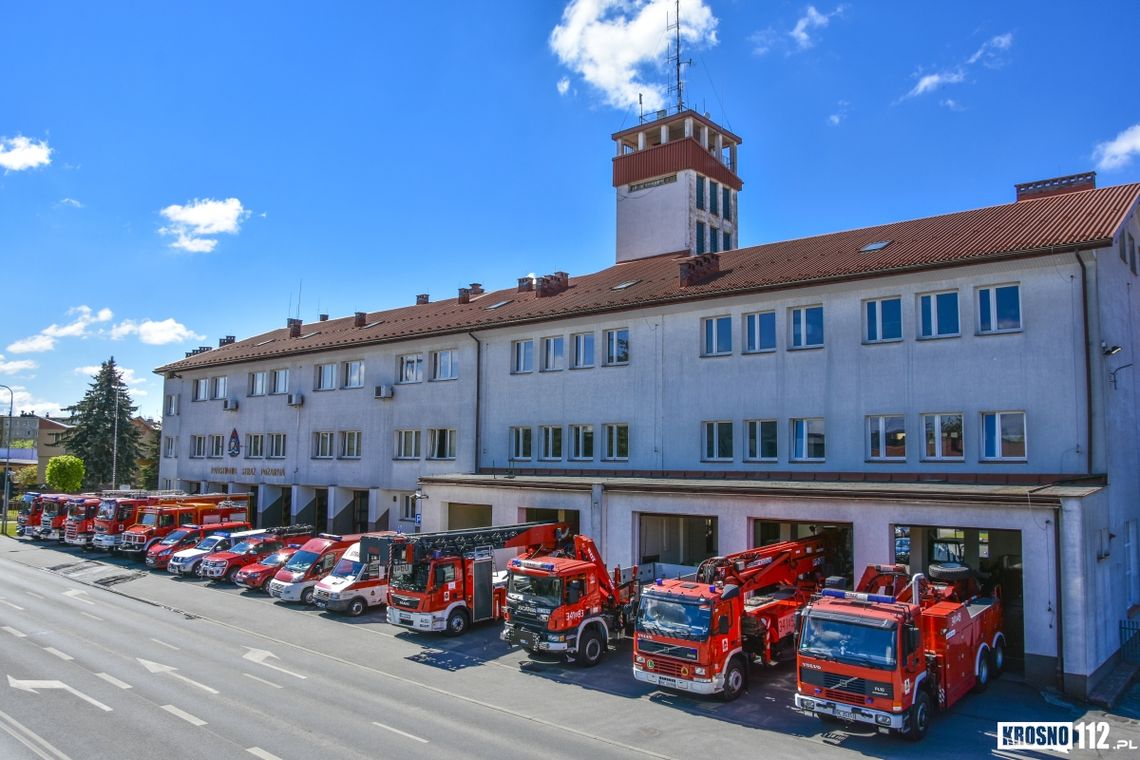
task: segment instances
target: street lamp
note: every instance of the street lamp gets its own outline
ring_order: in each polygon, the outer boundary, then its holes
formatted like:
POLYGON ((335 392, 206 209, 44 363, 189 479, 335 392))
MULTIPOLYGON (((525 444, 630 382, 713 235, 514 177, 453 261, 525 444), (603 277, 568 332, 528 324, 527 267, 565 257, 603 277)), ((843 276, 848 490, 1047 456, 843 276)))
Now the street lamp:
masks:
POLYGON ((0 520, 0 534, 6 535, 9 509, 10 487, 11 430, 14 407, 14 392, 9 386, 0 384, 0 388, 6 389, 9 393, 10 398, 9 411, 6 426, 6 445, 4 471, 3 514, 0 520))

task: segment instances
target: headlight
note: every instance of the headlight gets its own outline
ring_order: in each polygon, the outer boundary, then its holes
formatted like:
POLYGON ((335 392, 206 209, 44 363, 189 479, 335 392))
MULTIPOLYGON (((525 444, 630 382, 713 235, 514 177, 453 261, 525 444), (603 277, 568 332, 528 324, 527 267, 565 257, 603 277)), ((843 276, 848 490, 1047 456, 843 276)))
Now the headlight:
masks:
POLYGON ((810 710, 814 709, 815 705, 813 700, 807 699, 801 699, 801 706, 805 709, 810 710))
POLYGON ((170 554, 172 550, 170 549, 166 549, 157 553, 157 556, 166 556, 170 554))
POLYGON ((547 634, 546 638, 548 641, 559 642, 565 641, 565 634, 547 634))
POLYGON ((645 659, 644 656, 640 655, 636 655, 634 660, 638 663, 644 663, 645 659))
POLYGON ((695 667, 694 671, 696 675, 703 676, 707 674, 706 668, 702 667, 695 667))
POLYGON ((340 593, 338 592, 329 592, 328 597, 331 600, 339 600, 340 598, 340 593))
POLYGON ((889 725, 891 720, 890 716, 886 715, 876 715, 876 722, 881 725, 889 725))

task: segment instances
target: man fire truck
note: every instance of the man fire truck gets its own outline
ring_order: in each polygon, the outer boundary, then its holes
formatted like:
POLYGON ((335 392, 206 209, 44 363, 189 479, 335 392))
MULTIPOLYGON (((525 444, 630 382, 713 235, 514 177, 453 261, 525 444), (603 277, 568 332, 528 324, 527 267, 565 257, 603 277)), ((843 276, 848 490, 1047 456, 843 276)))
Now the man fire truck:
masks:
POLYGON ((926 735, 933 709, 947 709, 972 689, 980 692, 1005 667, 1005 644, 999 588, 983 597, 969 569, 960 564, 932 564, 927 571, 936 583, 917 573, 909 580, 904 565, 869 565, 854 592, 828 588, 803 611, 799 636, 796 708, 824 719, 866 723, 881 729, 898 731, 916 742, 926 735))
POLYGON ((806 605, 822 584, 826 562, 835 536, 825 533, 706 559, 698 568, 695 580, 659 579, 642 590, 635 628, 633 672, 636 679, 666 688, 702 694, 719 694, 724 701, 734 700, 746 689, 750 662, 757 658, 770 665, 774 660, 774 648, 795 633, 795 611, 806 605))
POLYGON ((307 605, 312 603, 317 582, 329 573, 346 550, 361 539, 361 534, 345 536, 321 533, 307 541, 277 572, 269 584, 268 589, 271 596, 286 602, 300 602, 307 605))
MULTIPOLYGON (((341 557, 331 572, 317 583, 314 592, 314 601, 317 606, 335 612, 346 612, 353 617, 361 615, 368 607, 387 603, 388 589, 387 565, 374 556, 367 561, 362 560, 359 542, 349 547, 341 557)), ((379 535, 396 535, 396 532, 385 532, 379 535)))
POLYGON ((464 633, 473 622, 502 619, 506 597, 506 577, 496 578, 495 550, 514 550, 527 559, 553 552, 569 535, 565 524, 533 522, 513 525, 409 535, 366 536, 361 542, 361 555, 371 558, 374 554, 389 570, 387 622, 420 631, 441 631, 452 637, 464 633))
POLYGON ((244 540, 227 550, 214 552, 202 562, 200 575, 208 579, 234 581, 238 573, 243 567, 256 563, 260 560, 284 548, 287 539, 306 540, 313 535, 314 529, 312 525, 294 525, 290 526, 269 528, 258 534, 250 534, 244 540))
POLYGON ((67 544, 79 546, 85 550, 91 548, 93 542, 95 517, 101 501, 99 497, 92 496, 88 497, 81 496, 69 500, 66 505, 66 515, 64 523, 64 540, 67 544))
POLYGON ((535 558, 515 558, 510 561, 505 620, 501 638, 509 643, 521 645, 528 652, 549 652, 565 654, 568 659, 588 668, 601 661, 610 644, 631 631, 638 598, 637 567, 624 571, 619 567, 609 573, 594 542, 589 537, 578 535, 573 537, 573 552, 555 553, 535 558))
POLYGON ((245 521, 247 517, 248 494, 205 494, 185 497, 185 500, 143 506, 139 511, 138 522, 124 532, 120 545, 120 552, 145 556, 146 551, 155 543, 175 529, 191 524, 206 525, 228 521, 245 521))

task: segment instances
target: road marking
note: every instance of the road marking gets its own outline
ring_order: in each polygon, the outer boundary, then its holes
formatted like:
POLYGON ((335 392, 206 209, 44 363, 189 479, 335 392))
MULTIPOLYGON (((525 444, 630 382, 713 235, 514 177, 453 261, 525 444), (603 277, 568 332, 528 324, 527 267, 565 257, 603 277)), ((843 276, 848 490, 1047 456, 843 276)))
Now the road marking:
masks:
POLYGON ((95 605, 95 602, 80 595, 87 595, 86 590, 78 589, 73 589, 68 591, 62 592, 63 595, 84 603, 91 605, 95 605))
POLYGON ((129 689, 133 687, 109 674, 100 672, 101 673, 95 673, 94 675, 115 686, 121 689, 129 689))
POLYGON ((164 705, 160 708, 196 726, 203 726, 208 723, 172 705, 164 705))
POLYGON ((44 597, 34 592, 30 591, 25 591, 26 594, 34 598, 42 600, 44 599, 44 597))
POLYGON ((165 673, 169 675, 212 694, 218 694, 218 690, 179 674, 176 667, 161 664, 140 658, 135 659, 146 668, 150 673, 165 673))
POLYGON ((279 660, 278 656, 267 650, 257 649, 249 647, 244 647, 248 650, 243 658, 254 662, 282 673, 301 679, 306 679, 307 677, 298 673, 293 672, 265 661, 270 658, 279 660))
POLYGON ((403 736, 421 743, 429 743, 429 739, 422 738, 381 723, 373 721, 373 725, 375 725, 389 731, 403 736))
POLYGON ((281 758, 258 747, 249 747, 246 751, 251 754, 264 760, 281 760, 281 758))
POLYGON ((71 759, 47 741, 24 726, 6 713, 0 711, 0 728, 22 744, 42 760, 69 760, 71 759))
POLYGON ((281 685, 272 682, 258 677, 248 673, 243 672, 242 675, 256 681, 261 683, 278 689, 283 688, 281 685))
POLYGON ((20 631, 10 626, 3 626, 2 629, 3 630, 18 638, 23 638, 27 636, 20 631))
POLYGON ((57 680, 18 680, 8 675, 8 682, 10 687, 33 693, 38 693, 37 689, 62 689, 105 711, 112 711, 112 708, 57 680))
POLYGON ((70 661, 74 659, 73 657, 63 652, 52 647, 44 647, 45 651, 61 659, 66 661, 70 661))
POLYGON ((16 610, 23 611, 25 608, 15 604, 0 596, 0 603, 1 603, 16 610))
POLYGON ((178 647, 155 638, 150 638, 151 641, 158 644, 176 651, 180 651, 180 648, 178 647))
POLYGON ((105 622, 103 619, 93 614, 81 610, 80 614, 91 619, 101 622, 105 622))

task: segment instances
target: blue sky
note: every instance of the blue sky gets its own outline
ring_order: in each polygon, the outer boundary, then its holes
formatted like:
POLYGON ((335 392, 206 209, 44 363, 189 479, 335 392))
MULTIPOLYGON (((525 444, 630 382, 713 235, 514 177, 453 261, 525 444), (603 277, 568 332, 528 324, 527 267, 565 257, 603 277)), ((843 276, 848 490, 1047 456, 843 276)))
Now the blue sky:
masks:
MULTIPOLYGON (((667 86, 665 15, 673 0, 459 3, 143 2, 63 3, 46 0, 4 8, 0 69, 7 72, 0 102, 0 255, 8 290, 0 334, 0 382, 16 389, 16 410, 53 412, 80 399, 97 364, 114 354, 144 415, 161 412, 161 379, 150 370, 229 333, 244 337, 283 325, 297 311, 305 321, 410 304, 418 292, 445 299, 470 282, 505 288, 527 273, 590 272, 614 263, 614 215, 610 133, 637 123, 636 92, 655 105, 667 86)), ((1140 102, 1136 97, 1135 29, 1140 15, 1136 2, 807 3, 683 0, 687 103, 741 135, 740 244, 747 245, 1012 201, 1014 183, 1097 169, 1099 186, 1140 181, 1140 102)))

